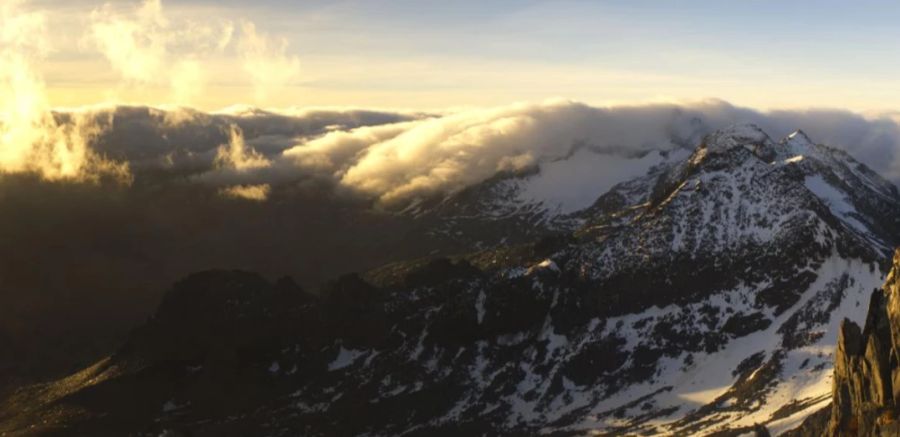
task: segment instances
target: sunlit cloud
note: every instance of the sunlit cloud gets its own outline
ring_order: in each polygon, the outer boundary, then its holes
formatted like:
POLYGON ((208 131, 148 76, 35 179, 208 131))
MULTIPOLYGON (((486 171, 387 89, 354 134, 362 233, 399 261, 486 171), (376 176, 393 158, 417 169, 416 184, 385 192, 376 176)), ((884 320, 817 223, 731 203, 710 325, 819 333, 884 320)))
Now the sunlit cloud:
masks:
MULTIPOLYGON (((168 16, 161 0, 146 0, 129 8, 107 3, 82 17, 70 17, 69 23, 87 22, 80 49, 102 55, 119 79, 97 94, 115 103, 118 94, 137 89, 167 89, 171 104, 189 105, 205 92, 211 75, 210 64, 231 53, 235 64, 233 71, 244 72, 247 81, 259 90, 258 99, 263 102, 268 91, 277 89, 297 76, 299 60, 287 54, 287 42, 257 31, 253 23, 244 22, 236 45, 233 22, 216 18, 194 19, 168 16)), ((127 182, 131 177, 127 162, 115 162, 96 153, 90 144, 113 123, 102 122, 93 109, 70 111, 62 119, 54 112, 40 67, 55 50, 47 13, 29 8, 24 0, 11 0, 0 5, 0 149, 0 172, 35 172, 48 179, 97 180, 105 174, 127 182)), ((240 171, 268 166, 269 162, 245 143, 238 128, 232 128, 231 141, 218 152, 216 164, 240 171)), ((171 122, 177 122, 179 117, 189 116, 189 112, 169 111, 171 122)))
MULTIPOLYGON (((442 193, 452 193, 502 174, 523 174, 541 170, 544 165, 566 159, 583 149, 610 158, 597 160, 594 172, 615 174, 622 157, 636 157, 648 152, 695 147, 705 134, 734 123, 749 122, 758 124, 777 140, 797 129, 803 129, 819 142, 848 150, 859 159, 895 182, 900 179, 900 125, 888 115, 862 115, 846 111, 824 110, 797 110, 761 111, 734 106, 718 99, 687 103, 662 103, 600 107, 570 101, 558 100, 541 103, 510 105, 487 109, 468 109, 414 121, 330 132, 284 151, 283 158, 304 172, 326 175, 342 185, 372 196, 388 205, 442 193)), ((588 195, 599 196, 592 186, 582 186, 588 195)))
POLYGON ((256 102, 263 103, 273 94, 299 77, 299 58, 288 54, 288 41, 257 30, 255 23, 246 20, 241 22, 239 35, 235 35, 235 25, 231 20, 212 18, 187 18, 167 13, 161 0, 145 0, 136 7, 125 11, 109 3, 91 12, 86 45, 99 51, 123 80, 126 88, 137 88, 151 86, 163 86, 169 89, 171 104, 193 105, 204 94, 215 71, 220 73, 224 69, 229 72, 229 80, 245 81, 253 88, 256 102))
MULTIPOLYGON (((178 134, 153 144, 165 150, 135 147, 131 136, 126 143, 109 144, 108 129, 127 130, 104 118, 106 112, 93 108, 69 111, 64 119, 54 114, 40 66, 54 50, 46 14, 25 8, 22 0, 3 2, 0 32, 0 87, 3 146, 0 163, 5 172, 35 171, 47 178, 96 179, 100 173, 130 174, 138 167, 158 164, 217 172, 223 184, 264 184, 296 176, 315 176, 389 204, 424 196, 461 190, 500 174, 525 174, 588 147, 598 153, 636 154, 689 144, 708 131, 736 121, 755 121, 779 135, 801 127, 821 141, 846 148, 874 167, 895 177, 900 161, 892 157, 899 129, 891 115, 860 115, 843 111, 801 110, 761 112, 716 101, 679 103, 676 94, 669 102, 627 106, 600 106, 566 100, 429 111, 430 116, 368 111, 355 123, 349 113, 325 115, 343 122, 319 126, 310 114, 259 111, 249 106, 235 106, 252 115, 170 109, 152 113, 154 134, 175 129, 178 134), (299 129, 306 123, 316 124, 316 129, 299 129), (184 129, 198 129, 188 136, 184 129), (240 175, 233 181, 225 175, 240 175)), ((80 50, 106 62, 111 105, 121 101, 116 95, 142 90, 175 105, 189 105, 206 98, 211 87, 248 91, 259 104, 315 85, 301 85, 300 59, 291 52, 290 41, 247 19, 220 14, 186 13, 183 5, 170 10, 162 0, 145 0, 135 4, 106 3, 70 20, 72 27, 83 24, 80 50)), ((425 88, 417 96, 440 95, 443 86, 453 93, 453 81, 477 84, 501 82, 540 91, 544 80, 583 88, 598 77, 611 84, 630 79, 661 88, 673 80, 665 74, 634 75, 625 70, 601 72, 550 67, 528 68, 529 63, 511 64, 501 59, 482 62, 478 68, 451 58, 432 63, 380 58, 365 53, 355 65, 337 59, 330 69, 304 61, 302 72, 321 84, 331 79, 349 95, 365 95, 365 83, 354 89, 351 82, 365 77, 405 89, 425 88), (344 78, 329 75, 333 69, 345 72, 344 78)))
POLYGON ((128 181, 129 177, 127 165, 110 162, 92 152, 88 145, 89 140, 98 133, 99 128, 82 115, 76 115, 70 123, 62 124, 58 122, 51 111, 51 106, 47 98, 44 83, 34 65, 46 56, 50 49, 47 43, 45 15, 37 12, 26 12, 21 9, 23 1, 15 0, 0 5, 0 172, 32 172, 52 180, 64 179, 95 180, 104 175, 109 175, 118 180, 128 181))
POLYGON ((267 200, 271 187, 267 184, 260 184, 258 185, 237 185, 221 189, 219 192, 222 196, 230 198, 247 200, 261 202, 267 200))
POLYGON ((168 85, 171 90, 172 103, 189 104, 204 91, 208 78, 204 63, 211 55, 225 50, 232 38, 233 26, 230 21, 212 20, 208 22, 199 22, 188 20, 173 20, 165 15, 161 0, 146 0, 135 9, 123 14, 111 5, 107 4, 91 13, 87 42, 98 49, 129 86, 168 85))
POLYGON ((582 103, 561 100, 535 104, 520 104, 487 109, 470 109, 432 118, 394 125, 361 128, 351 131, 333 132, 285 151, 284 156, 302 167, 333 174, 342 184, 373 195, 388 204, 441 192, 451 192, 476 184, 501 173, 514 174, 538 169, 540 164, 566 158, 579 148, 591 147, 602 153, 635 154, 654 149, 665 150, 678 146, 673 141, 686 141, 693 133, 689 122, 690 114, 679 114, 674 106, 625 107, 613 109, 595 108, 582 103))
POLYGON ((239 171, 244 171, 269 167, 272 163, 262 155, 246 144, 244 138, 242 131, 236 126, 231 126, 230 133, 230 141, 228 145, 219 146, 217 153, 215 162, 221 168, 230 168, 239 171))
POLYGON ((242 60, 243 69, 251 78, 257 101, 263 101, 272 93, 289 84, 299 76, 300 69, 298 57, 287 55, 288 41, 284 39, 274 39, 259 33, 252 22, 244 22, 241 27, 242 32, 238 47, 242 60))
POLYGON ((99 49, 121 75, 128 79, 146 82, 156 81, 164 65, 167 54, 167 32, 168 22, 162 14, 162 6, 160 0, 146 0, 135 12, 133 17, 122 17, 115 15, 110 4, 106 4, 103 8, 93 11, 91 15, 91 36, 99 49))

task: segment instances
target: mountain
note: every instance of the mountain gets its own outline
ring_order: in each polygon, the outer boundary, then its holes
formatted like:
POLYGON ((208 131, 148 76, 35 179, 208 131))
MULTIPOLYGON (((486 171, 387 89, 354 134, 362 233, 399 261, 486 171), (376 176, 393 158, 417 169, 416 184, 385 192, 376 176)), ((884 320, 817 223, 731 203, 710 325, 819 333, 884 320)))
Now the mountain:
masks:
MULTIPOLYGON (((445 248, 446 253, 460 253, 502 245, 525 243, 550 235, 575 232, 592 214, 589 209, 599 196, 616 184, 649 173, 658 173, 674 165, 690 153, 689 148, 679 147, 630 153, 614 150, 595 150, 583 146, 577 147, 564 159, 542 163, 539 167, 524 173, 500 173, 485 181, 446 195, 431 196, 406 206, 400 215, 412 219, 416 226, 412 234, 428 238, 431 246, 445 248), (602 162, 604 171, 596 171, 602 162)), ((677 139, 671 138, 670 143, 678 145, 677 139)))
POLYGON ((0 433, 62 435, 497 435, 546 434, 737 435, 750 432, 780 434, 829 404, 840 319, 863 321, 867 296, 884 281, 890 249, 900 243, 900 195, 892 185, 842 151, 814 143, 800 130, 777 143, 755 125, 738 125, 707 135, 693 151, 658 157, 638 176, 616 184, 593 202, 568 211, 523 194, 530 178, 498 179, 444 201, 404 212, 437 232, 439 220, 457 225, 444 237, 464 239, 483 249, 452 257, 429 257, 396 263, 334 280, 319 294, 309 294, 286 278, 273 283, 254 273, 218 270, 194 274, 175 284, 152 318, 133 331, 124 345, 107 358, 67 378, 18 390, 0 406, 0 433), (509 214, 494 214, 500 206, 512 204, 509 214), (513 239, 497 238, 502 231, 517 236, 513 239), (452 217, 470 217, 464 227, 452 217))

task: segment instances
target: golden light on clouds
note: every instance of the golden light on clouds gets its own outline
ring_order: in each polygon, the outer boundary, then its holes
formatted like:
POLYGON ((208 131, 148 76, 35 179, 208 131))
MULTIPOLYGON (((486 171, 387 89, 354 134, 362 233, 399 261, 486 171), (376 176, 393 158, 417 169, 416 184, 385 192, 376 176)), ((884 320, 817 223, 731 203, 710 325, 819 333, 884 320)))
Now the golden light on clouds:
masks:
POLYGON ((264 101, 274 91, 284 87, 299 75, 300 68, 298 58, 287 55, 288 42, 284 39, 273 40, 258 33, 254 24, 250 22, 243 22, 242 27, 242 36, 238 45, 244 71, 251 76, 257 101, 264 101))
POLYGON ((94 154, 88 146, 88 140, 97 133, 97 126, 93 125, 84 114, 74 114, 72 122, 65 124, 59 123, 52 112, 45 90, 44 82, 35 69, 34 64, 44 58, 50 49, 47 43, 45 17, 42 13, 21 11, 22 1, 14 0, 4 4, 0 10, 0 95, 0 172, 34 172, 47 179, 83 179, 94 180, 103 175, 110 175, 120 180, 129 180, 127 165, 110 162, 94 154))
POLYGON ((230 141, 228 145, 223 145, 218 148, 215 162, 220 168, 233 169, 239 171, 246 171, 268 167, 272 164, 268 159, 254 150, 246 144, 242 133, 239 128, 235 126, 231 126, 230 133, 230 141))
MULTIPOLYGON (((167 18, 161 0, 146 0, 128 11, 107 4, 91 12, 80 45, 101 53, 118 77, 102 92, 93 91, 94 101, 121 102, 119 95, 148 90, 151 94, 165 88, 168 102, 190 106, 204 93, 209 75, 207 61, 226 56, 229 49, 236 63, 241 63, 260 100, 299 75, 299 61, 287 55, 287 42, 258 32, 252 23, 242 23, 242 35, 235 45, 233 22, 214 19, 199 21, 167 18)), ((51 100, 40 68, 54 49, 46 12, 29 9, 25 0, 7 0, 0 7, 0 172, 33 172, 47 179, 95 180, 107 176, 126 182, 131 181, 127 164, 114 162, 96 154, 87 144, 104 128, 87 110, 66 113, 67 122, 60 122, 51 100)), ((239 131, 233 130, 231 144, 220 151, 220 161, 240 170, 268 165, 268 161, 246 146, 239 131)))
POLYGON ((235 37, 235 24, 229 20, 213 18, 197 19, 168 17, 160 0, 145 0, 137 9, 123 12, 109 4, 92 12, 88 42, 100 51, 125 82, 119 86, 129 91, 146 86, 169 87, 170 102, 189 106, 198 104, 198 98, 204 94, 211 76, 211 66, 226 64, 229 79, 246 82, 254 87, 257 103, 264 103, 268 95, 289 84, 300 75, 299 60, 287 54, 288 42, 283 38, 275 38, 257 31, 254 22, 240 21, 241 34, 235 37))
POLYGON ((168 22, 162 14, 162 7, 159 0, 147 0, 135 12, 133 17, 117 17, 109 4, 91 13, 90 39, 109 61, 112 67, 126 79, 142 82, 153 82, 168 75, 161 75, 163 69, 170 67, 165 64, 167 54, 168 22))
POLYGON ((259 184, 257 185, 237 185, 221 189, 219 192, 222 196, 235 199, 250 200, 250 201, 261 202, 267 200, 270 190, 270 184, 259 184))
MULTIPOLYGON (((564 111, 560 105, 531 105, 537 116, 510 102, 543 102, 555 96, 568 96, 595 106, 657 102, 695 102, 711 96, 757 107, 807 108, 814 97, 826 95, 852 109, 864 107, 867 100, 860 87, 840 87, 836 79, 809 75, 799 82, 790 70, 774 74, 770 65, 750 63, 729 71, 730 56, 683 47, 644 66, 646 59, 582 58, 576 61, 546 54, 557 46, 523 29, 539 29, 548 23, 527 21, 517 27, 485 19, 478 24, 492 35, 464 34, 453 22, 433 17, 434 24, 453 31, 445 34, 413 20, 415 11, 393 8, 407 26, 393 26, 389 16, 363 17, 368 5, 353 3, 353 8, 310 7, 261 2, 258 8, 190 1, 141 0, 107 2, 87 0, 5 0, 0 6, 0 172, 36 172, 46 178, 94 180, 109 173, 128 181, 128 165, 97 154, 87 144, 111 127, 97 116, 96 105, 181 106, 212 110, 242 103, 266 108, 315 106, 383 108, 411 108, 444 117, 411 125, 400 123, 333 132, 302 141, 302 147, 285 146, 284 158, 307 169, 329 169, 342 183, 389 200, 444 187, 466 185, 480 175, 532 166, 535 152, 516 148, 543 133, 532 127, 536 119, 564 111), (464 157, 484 153, 492 158, 469 163, 464 157), (355 154, 363 158, 356 166, 339 165, 355 154), (691 68, 672 68, 674 60, 686 59, 691 68), (472 49, 471 42, 494 41, 472 49), (71 108, 63 116, 59 107, 71 108), (472 146, 495 143, 491 148, 472 146), (758 92, 764 81, 766 93, 758 92)), ((254 170, 276 168, 281 163, 254 135, 246 142, 240 129, 232 126, 227 144, 210 152, 218 169, 247 175, 254 170)), ((888 104, 895 80, 891 77, 865 81, 888 104)), ((566 132, 551 132, 547 142, 566 137, 566 132)))

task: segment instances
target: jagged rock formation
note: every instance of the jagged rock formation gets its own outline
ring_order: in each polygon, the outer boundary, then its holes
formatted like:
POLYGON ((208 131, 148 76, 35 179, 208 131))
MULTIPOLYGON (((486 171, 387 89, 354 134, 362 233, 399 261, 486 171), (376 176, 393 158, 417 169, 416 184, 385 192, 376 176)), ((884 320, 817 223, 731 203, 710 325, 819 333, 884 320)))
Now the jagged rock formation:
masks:
POLYGON ((864 328, 849 320, 842 320, 835 359, 832 405, 817 417, 807 421, 793 435, 860 436, 900 436, 900 422, 898 416, 900 369, 898 358, 900 351, 900 279, 900 249, 894 253, 893 267, 882 289, 876 289, 872 293, 864 328))
MULTIPOLYGON (((867 293, 883 282, 886 250, 900 242, 900 196, 893 186, 842 152, 811 142, 801 131, 777 143, 757 127, 744 125, 710 134, 688 157, 652 167, 647 174, 615 186, 588 208, 568 215, 558 235, 523 244, 502 245, 456 257, 401 262, 335 281, 320 298, 307 295, 285 280, 274 285, 254 274, 212 271, 189 278, 175 286, 152 319, 133 333, 124 347, 110 358, 63 381, 22 391, 0 410, 0 431, 22 432, 18 426, 40 416, 46 432, 144 434, 185 432, 194 435, 260 434, 273 435, 516 435, 551 434, 734 435, 751 432, 779 434, 824 406, 830 400, 833 351, 841 318, 863 320, 867 293)), ((847 393, 871 392, 869 382, 885 374, 879 369, 860 382, 847 382, 847 393)), ((844 333, 844 350, 856 353, 866 342, 854 342, 848 327, 844 333)), ((850 358, 838 366, 873 368, 850 358)), ((877 341, 873 354, 886 349, 877 341)))
POLYGON ((893 416, 893 394, 891 377, 892 345, 890 329, 886 315, 884 297, 881 291, 875 291, 872 295, 865 330, 861 333, 858 325, 848 320, 842 321, 835 361, 834 392, 830 430, 833 435, 897 435, 900 430, 893 416))

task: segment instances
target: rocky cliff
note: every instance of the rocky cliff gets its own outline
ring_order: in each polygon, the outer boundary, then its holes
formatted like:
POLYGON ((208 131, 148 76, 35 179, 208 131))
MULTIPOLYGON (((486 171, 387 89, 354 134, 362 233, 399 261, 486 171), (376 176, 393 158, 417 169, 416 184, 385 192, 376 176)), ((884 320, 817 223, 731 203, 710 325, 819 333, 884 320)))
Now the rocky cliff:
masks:
POLYGON ((897 420, 897 409, 900 393, 894 387, 900 388, 900 366, 898 362, 900 343, 900 277, 900 250, 893 257, 893 268, 883 288, 873 292, 865 325, 861 332, 859 325, 847 320, 842 322, 835 362, 835 369, 832 412, 829 428, 830 435, 900 436, 900 424, 897 420))
POLYGON ((807 419, 801 427, 786 434, 792 437, 821 436, 841 437, 846 436, 900 436, 900 423, 898 417, 900 402, 900 313, 900 248, 894 254, 892 268, 883 287, 872 292, 867 316, 863 328, 852 321, 845 319, 841 323, 835 356, 832 401, 831 405, 807 419))

